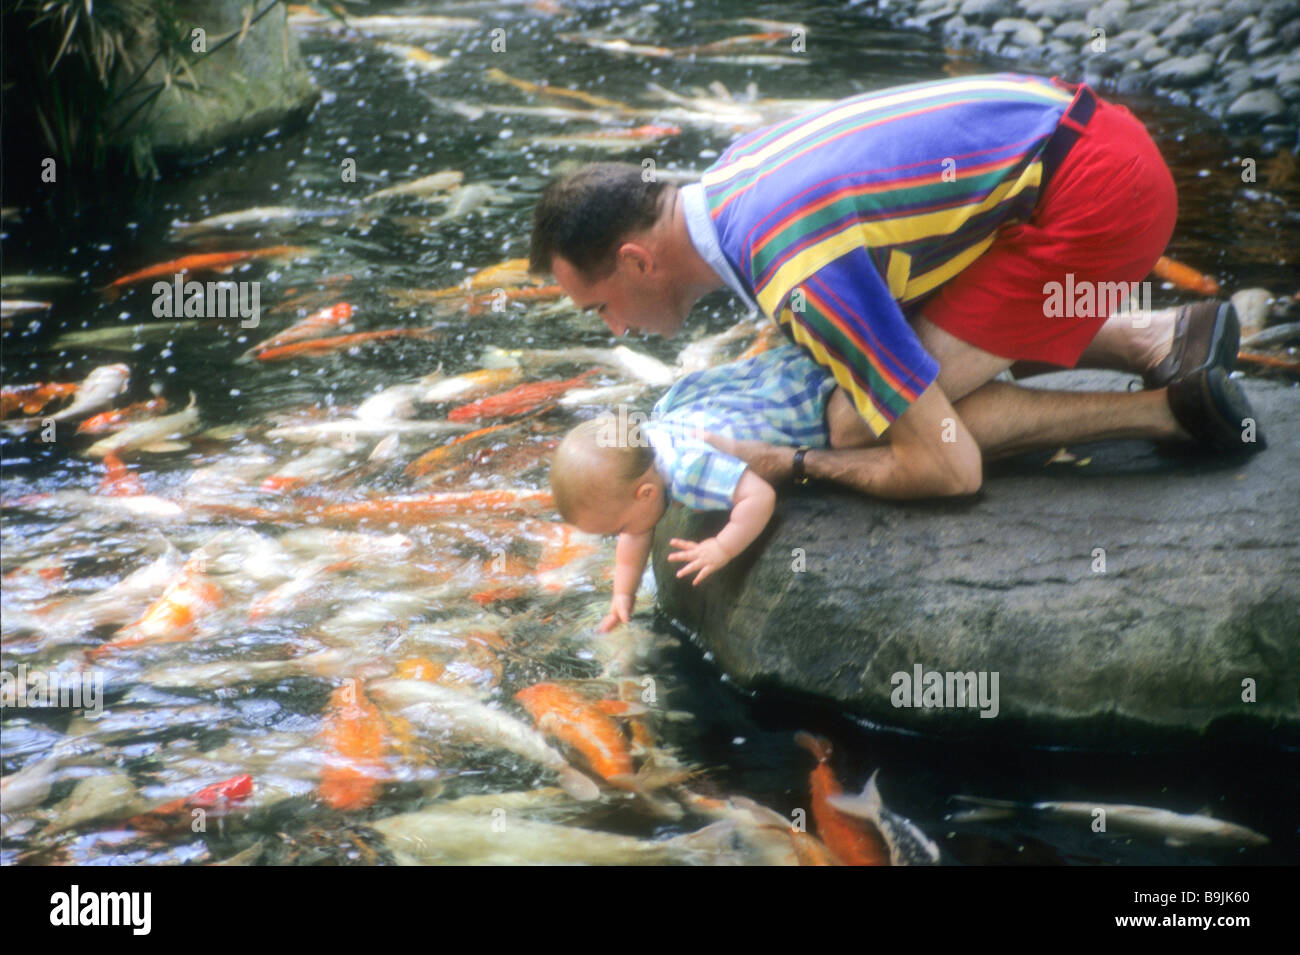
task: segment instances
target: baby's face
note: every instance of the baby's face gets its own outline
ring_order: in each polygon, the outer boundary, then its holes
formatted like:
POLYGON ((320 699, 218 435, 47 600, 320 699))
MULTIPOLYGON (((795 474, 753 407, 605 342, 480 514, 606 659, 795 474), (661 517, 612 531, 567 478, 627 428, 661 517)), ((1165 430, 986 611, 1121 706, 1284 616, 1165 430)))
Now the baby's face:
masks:
POLYGON ((578 516, 577 527, 586 533, 606 535, 612 535, 624 533, 636 534, 651 533, 666 509, 666 501, 662 490, 653 481, 642 481, 625 493, 608 495, 604 501, 597 503, 586 509, 578 516))

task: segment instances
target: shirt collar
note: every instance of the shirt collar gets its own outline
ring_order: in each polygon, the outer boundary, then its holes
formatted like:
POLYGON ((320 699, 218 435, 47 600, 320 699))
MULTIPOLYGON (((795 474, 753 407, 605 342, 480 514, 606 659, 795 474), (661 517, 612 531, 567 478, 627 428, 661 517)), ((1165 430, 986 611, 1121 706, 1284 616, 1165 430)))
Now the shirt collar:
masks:
POLYGON ((689 236, 697 252, 733 292, 738 295, 752 312, 758 312, 758 306, 752 295, 744 285, 723 253, 709 210, 702 183, 693 183, 680 188, 684 214, 689 236))

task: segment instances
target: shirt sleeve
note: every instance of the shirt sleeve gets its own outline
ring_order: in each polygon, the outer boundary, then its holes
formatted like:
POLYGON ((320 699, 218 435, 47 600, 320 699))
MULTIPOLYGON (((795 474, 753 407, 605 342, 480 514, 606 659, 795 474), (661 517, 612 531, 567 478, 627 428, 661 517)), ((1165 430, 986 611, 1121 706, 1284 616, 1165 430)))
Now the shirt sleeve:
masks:
POLYGON ((677 456, 672 469, 670 492, 674 499, 695 510, 728 510, 733 506, 736 489, 747 467, 743 461, 719 451, 707 443, 693 441, 677 448, 677 456))
POLYGON ((832 374, 838 385, 844 389, 874 434, 880 436, 937 378, 939 364, 923 348, 865 248, 855 249, 825 265, 800 282, 783 301, 778 319, 786 334, 832 374))

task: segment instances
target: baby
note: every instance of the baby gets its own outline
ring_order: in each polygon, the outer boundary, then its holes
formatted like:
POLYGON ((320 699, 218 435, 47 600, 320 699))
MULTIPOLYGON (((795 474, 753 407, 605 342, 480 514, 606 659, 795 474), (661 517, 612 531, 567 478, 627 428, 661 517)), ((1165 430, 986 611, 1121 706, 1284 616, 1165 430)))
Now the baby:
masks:
POLYGON ((695 431, 711 431, 737 439, 813 448, 863 447, 874 437, 833 377, 795 345, 782 345, 749 360, 694 372, 681 379, 656 403, 651 418, 608 413, 571 429, 557 449, 550 476, 557 508, 565 521, 590 534, 618 534, 612 606, 598 628, 602 633, 629 619, 650 551, 654 530, 671 499, 698 510, 731 509, 730 520, 716 536, 696 543, 673 538, 669 561, 686 562, 676 576, 695 574, 696 585, 728 563, 760 535, 774 511, 775 489, 743 464, 695 435, 695 431))

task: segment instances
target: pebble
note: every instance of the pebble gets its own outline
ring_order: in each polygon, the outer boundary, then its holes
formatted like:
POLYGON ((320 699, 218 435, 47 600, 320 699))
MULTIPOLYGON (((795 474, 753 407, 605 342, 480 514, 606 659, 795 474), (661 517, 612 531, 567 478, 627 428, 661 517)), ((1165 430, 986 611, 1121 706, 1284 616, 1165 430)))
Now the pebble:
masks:
POLYGON ((1152 70, 1153 76, 1160 85, 1189 86, 1206 78, 1213 73, 1214 61, 1212 56, 1206 52, 1188 57, 1176 57, 1160 63, 1152 70))
POLYGON ((1001 18, 1013 16, 1017 12, 1015 3, 1011 0, 964 0, 959 9, 960 15, 969 19, 984 21, 994 21, 1001 18))
POLYGON ((1227 117, 1234 119, 1245 119, 1260 120, 1269 119, 1285 115, 1287 106, 1280 96, 1271 90, 1261 89, 1244 93, 1235 100, 1227 110, 1227 117))
POLYGON ((1242 339, 1255 334, 1264 328, 1269 318, 1272 295, 1268 290, 1261 288, 1250 288, 1240 290, 1232 295, 1230 300, 1237 313, 1241 328, 1242 339))
POLYGON ((1061 23, 1051 32, 1053 38, 1071 42, 1076 41, 1082 41, 1090 37, 1091 29, 1083 20, 1070 20, 1061 23))

